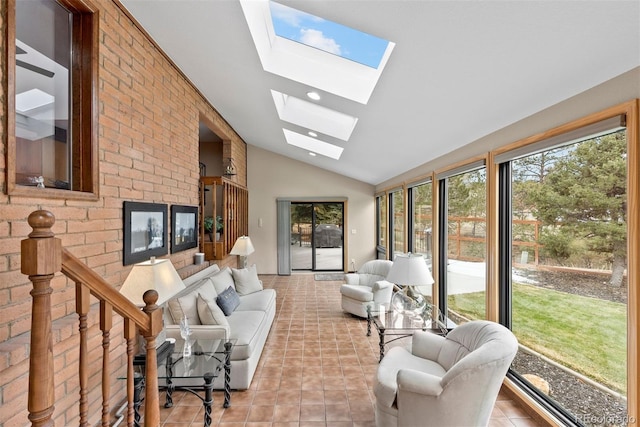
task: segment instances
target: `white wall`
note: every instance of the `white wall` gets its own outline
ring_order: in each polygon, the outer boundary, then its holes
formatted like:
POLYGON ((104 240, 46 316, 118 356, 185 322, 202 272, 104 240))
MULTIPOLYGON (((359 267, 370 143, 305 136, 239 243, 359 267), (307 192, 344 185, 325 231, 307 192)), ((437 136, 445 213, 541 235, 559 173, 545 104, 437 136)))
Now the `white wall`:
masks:
POLYGON ((356 269, 366 261, 375 258, 375 211, 374 186, 355 180, 249 145, 247 149, 248 164, 249 214, 249 234, 256 251, 248 257, 248 264, 255 263, 260 274, 277 274, 277 240, 276 217, 276 198, 286 198, 308 200, 312 198, 324 199, 331 198, 346 198, 345 232, 347 268, 351 269, 350 259, 356 259, 356 269), (262 227, 258 226, 261 219, 262 227))
MULTIPOLYGON (((553 128, 636 98, 640 98, 640 66, 597 86, 530 116, 449 153, 377 185, 376 189, 380 191, 394 187, 404 183, 411 183, 416 177, 423 176, 439 169, 445 168, 458 162, 468 160, 475 156, 483 155, 494 149, 546 131, 553 128)), ((463 117, 460 123, 464 124, 463 117)), ((531 88, 533 92, 537 88, 531 88)), ((526 99, 521 100, 526 103, 526 99)))

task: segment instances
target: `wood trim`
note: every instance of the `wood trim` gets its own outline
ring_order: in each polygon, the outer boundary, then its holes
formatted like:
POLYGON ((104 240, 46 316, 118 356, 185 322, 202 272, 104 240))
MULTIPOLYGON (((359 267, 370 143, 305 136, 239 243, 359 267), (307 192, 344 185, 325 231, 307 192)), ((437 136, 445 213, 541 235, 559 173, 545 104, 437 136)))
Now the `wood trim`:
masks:
POLYGON ((489 153, 487 157, 486 172, 486 200, 487 210, 486 225, 487 229, 486 234, 486 254, 485 258, 486 266, 486 286, 485 315, 487 319, 495 322, 499 322, 499 277, 498 273, 499 265, 499 258, 498 254, 499 242, 498 229, 499 231, 498 190, 499 180, 498 167, 494 164, 493 159, 494 153, 489 153))
POLYGON ((16 184, 16 127, 15 90, 16 78, 15 61, 16 17, 15 0, 7 0, 7 59, 6 63, 7 85, 7 137, 6 172, 7 194, 42 199, 61 199, 95 201, 99 199, 98 92, 98 76, 99 20, 98 9, 87 0, 59 0, 61 4, 73 14, 72 66, 73 80, 71 101, 72 110, 70 126, 72 158, 80 160, 72 162, 71 189, 39 188, 16 184))
POLYGON ((628 252, 627 256, 628 262, 627 270, 628 278, 628 299, 627 308, 628 312, 627 363, 627 411, 630 425, 632 417, 637 422, 640 416, 640 394, 638 390, 640 384, 638 379, 640 366, 639 358, 640 328, 640 266, 638 262, 640 258, 640 100, 636 99, 618 107, 625 111, 627 120, 627 160, 628 164, 627 181, 627 234, 628 252))

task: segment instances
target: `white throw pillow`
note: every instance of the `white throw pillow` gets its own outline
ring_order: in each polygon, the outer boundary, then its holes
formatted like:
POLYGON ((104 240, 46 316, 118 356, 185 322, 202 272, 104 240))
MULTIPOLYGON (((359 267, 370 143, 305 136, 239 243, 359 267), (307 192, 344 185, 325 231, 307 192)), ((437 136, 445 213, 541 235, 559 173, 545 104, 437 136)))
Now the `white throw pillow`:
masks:
POLYGON ((262 282, 258 278, 256 266, 254 265, 247 268, 239 269, 232 268, 231 270, 238 294, 245 295, 263 290, 262 282))
POLYGON ((211 300, 200 294, 197 299, 197 308, 201 323, 204 325, 217 325, 228 326, 229 324, 223 312, 216 302, 216 300, 211 300))
POLYGON ((209 276, 209 278, 213 284, 218 295, 224 291, 230 286, 235 289, 234 279, 232 275, 231 269, 229 267, 225 267, 224 269, 217 273, 213 275, 209 276))
POLYGON ((200 319, 198 314, 196 301, 197 297, 197 292, 192 292, 179 298, 173 298, 169 300, 167 304, 169 309, 170 314, 175 324, 179 325, 183 318, 186 316, 189 325, 200 325, 200 319))

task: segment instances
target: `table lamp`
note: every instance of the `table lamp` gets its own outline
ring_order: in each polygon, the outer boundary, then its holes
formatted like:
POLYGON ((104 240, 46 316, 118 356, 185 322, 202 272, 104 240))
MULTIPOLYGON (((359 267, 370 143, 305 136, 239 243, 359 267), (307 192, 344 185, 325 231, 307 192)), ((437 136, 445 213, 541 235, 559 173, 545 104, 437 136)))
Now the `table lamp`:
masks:
POLYGON ((247 236, 240 236, 236 241, 229 255, 238 255, 239 257, 238 264, 239 268, 246 268, 247 264, 247 255, 253 253, 255 249, 252 244, 251 239, 247 236))
MULTIPOLYGON (((135 264, 124 283, 120 289, 120 293, 126 297, 138 307, 144 307, 143 294, 148 290, 154 289, 158 294, 158 300, 156 304, 160 306, 186 287, 169 259, 157 259, 152 256, 150 260, 135 264)), ((166 339, 166 334, 164 328, 156 339, 156 346, 163 344, 166 339)))
POLYGON ((405 255, 397 255, 387 276, 386 280, 399 286, 401 290, 394 293, 391 303, 393 309, 402 313, 419 315, 423 313, 427 305, 426 299, 415 287, 430 285, 435 282, 430 272, 422 255, 408 253, 405 255))

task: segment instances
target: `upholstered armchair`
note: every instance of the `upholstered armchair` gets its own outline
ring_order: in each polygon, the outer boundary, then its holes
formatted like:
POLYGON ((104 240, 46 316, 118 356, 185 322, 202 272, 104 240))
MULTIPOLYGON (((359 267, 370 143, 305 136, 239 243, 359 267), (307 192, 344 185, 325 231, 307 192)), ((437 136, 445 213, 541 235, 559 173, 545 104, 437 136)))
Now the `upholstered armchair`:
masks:
POLYGON ((401 347, 392 347, 378 366, 374 388, 376 399, 375 421, 377 426, 436 426, 475 427, 487 425, 504 377, 517 351, 518 343, 512 332, 500 324, 487 321, 471 321, 455 328, 445 337, 428 332, 418 331, 413 335, 411 351, 401 347))
POLYGON ((342 309, 346 312, 362 317, 367 317, 367 305, 375 309, 381 304, 389 305, 393 291, 393 284, 385 280, 393 263, 394 262, 387 260, 372 260, 364 263, 357 273, 351 273, 345 274, 345 282, 347 283, 342 285, 340 291, 342 295, 342 309))

